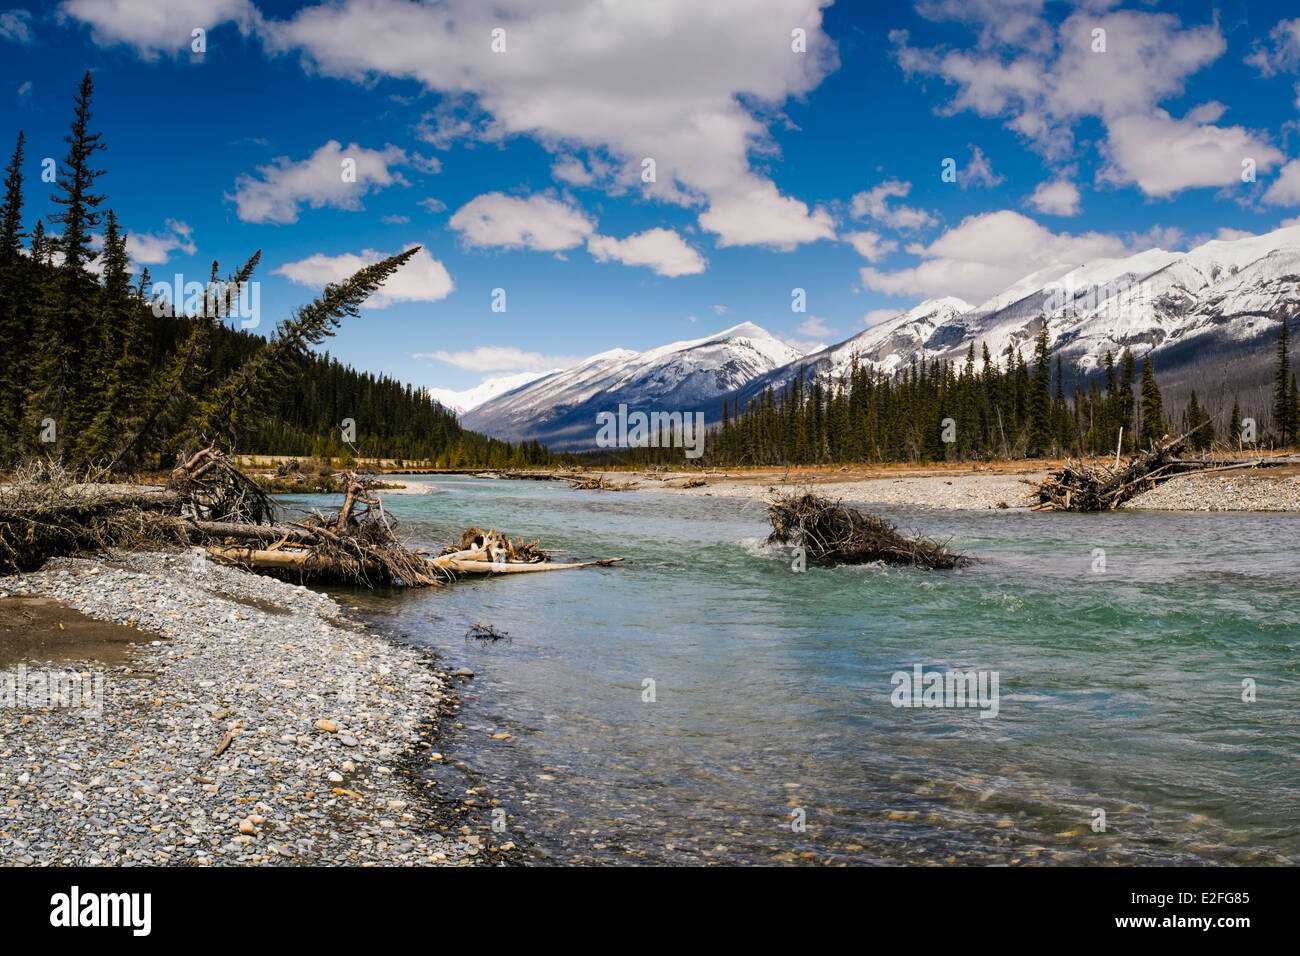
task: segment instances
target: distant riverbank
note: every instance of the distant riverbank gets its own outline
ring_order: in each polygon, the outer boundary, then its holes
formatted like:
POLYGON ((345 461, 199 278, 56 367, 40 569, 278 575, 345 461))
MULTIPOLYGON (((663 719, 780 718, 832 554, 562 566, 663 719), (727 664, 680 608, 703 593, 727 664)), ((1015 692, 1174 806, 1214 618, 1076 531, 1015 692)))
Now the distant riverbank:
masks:
MULTIPOLYGON (((576 473, 584 478, 603 478, 614 490, 697 497, 720 497, 756 500, 765 498, 772 489, 811 488, 844 501, 961 510, 1012 509, 1029 507, 1034 501, 1033 488, 1043 480, 1052 464, 999 463, 986 466, 921 466, 761 469, 734 471, 713 470, 647 471, 587 471, 576 473)), ((1300 467, 1285 467, 1177 476, 1123 504, 1125 510, 1300 512, 1300 467)), ((573 472, 559 471, 531 471, 518 473, 494 472, 491 477, 526 479, 562 479, 573 472)))

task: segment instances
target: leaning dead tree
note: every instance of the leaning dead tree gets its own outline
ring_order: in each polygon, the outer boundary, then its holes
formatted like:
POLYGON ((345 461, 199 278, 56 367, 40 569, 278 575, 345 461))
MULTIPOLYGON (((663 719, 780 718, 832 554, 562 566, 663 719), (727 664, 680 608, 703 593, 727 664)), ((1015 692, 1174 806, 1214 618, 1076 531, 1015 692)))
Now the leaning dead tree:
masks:
POLYGON ((972 561, 966 554, 948 551, 945 543, 919 536, 908 537, 880 517, 869 515, 811 492, 795 493, 778 493, 768 499, 768 508, 772 531, 765 543, 794 544, 805 549, 807 559, 826 564, 857 564, 879 562, 950 570, 972 561))
POLYGON ((1186 456, 1187 440, 1196 429, 1176 437, 1166 436, 1144 451, 1113 467, 1069 461, 1064 468, 1050 473, 1035 489, 1037 501, 1030 510, 1054 510, 1078 512, 1092 512, 1116 509, 1126 501, 1162 482, 1181 474, 1264 466, 1271 462, 1262 458, 1246 458, 1186 456))

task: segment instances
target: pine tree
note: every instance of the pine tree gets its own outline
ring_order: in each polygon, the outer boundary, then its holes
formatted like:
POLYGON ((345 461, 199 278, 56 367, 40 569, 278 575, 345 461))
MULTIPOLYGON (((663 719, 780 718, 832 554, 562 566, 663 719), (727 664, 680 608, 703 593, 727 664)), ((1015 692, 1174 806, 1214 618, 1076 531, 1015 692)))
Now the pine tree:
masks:
POLYGON ((1277 367, 1275 378, 1273 415, 1274 427, 1277 432, 1279 446, 1286 446, 1297 437, 1294 428, 1297 412, 1295 400, 1291 385, 1292 377, 1290 365, 1288 318, 1287 310, 1284 306, 1280 315, 1280 330, 1277 348, 1277 367))
POLYGON ((92 167, 95 152, 105 149, 99 134, 90 132, 92 83, 90 71, 86 71, 75 99, 75 117, 70 133, 64 138, 69 153, 59 168, 53 201, 63 208, 48 218, 62 229, 52 245, 61 254, 59 292, 45 333, 47 353, 44 373, 49 390, 45 409, 60 420, 61 431, 75 442, 97 403, 96 396, 101 383, 93 381, 84 345, 95 338, 90 332, 98 284, 87 268, 98 257, 91 247, 91 233, 99 224, 98 207, 104 197, 94 192, 94 182, 104 171, 92 167))
POLYGON ((114 453, 124 431, 138 426, 137 410, 145 390, 150 370, 149 311, 137 298, 131 284, 125 235, 120 230, 114 212, 110 209, 106 216, 103 259, 103 286, 100 293, 101 303, 96 324, 100 339, 95 343, 100 353, 95 365, 102 371, 105 386, 99 393, 101 401, 87 428, 81 450, 84 457, 99 458, 114 453))
POLYGON ((1242 440, 1242 433, 1243 427, 1238 398, 1234 393, 1234 401, 1230 418, 1228 440, 1235 443, 1240 444, 1242 440))
MULTIPOLYGON (((258 405, 273 387, 277 378, 290 370, 306 353, 308 346, 318 344, 334 333, 344 317, 355 317, 364 301, 390 276, 421 249, 417 246, 363 268, 343 282, 327 285, 322 295, 279 324, 272 339, 204 398, 185 432, 196 439, 221 441, 229 445, 248 432, 259 414, 258 405)), ((228 287, 239 288, 238 279, 228 287)))
POLYGON ((1052 443, 1052 427, 1050 377, 1050 358, 1047 322, 1045 317, 1037 338, 1035 350, 1035 365, 1030 384, 1029 430, 1029 452, 1031 456, 1045 455, 1050 451, 1052 443))
POLYGON ((1141 405, 1142 409, 1141 444, 1149 447, 1163 437, 1167 430, 1164 420, 1162 399, 1154 375, 1154 364, 1149 352, 1143 359, 1141 378, 1141 405))
POLYGON ((28 358, 29 340, 23 319, 21 290, 28 268, 22 257, 22 241, 25 235, 22 228, 24 134, 20 130, 12 158, 5 174, 3 204, 0 208, 0 339, 6 352, 5 360, 0 367, 0 447, 12 444, 13 437, 19 433, 20 409, 30 370, 28 358))
POLYGON ((1189 433, 1188 442, 1191 448, 1195 450, 1201 450, 1209 448, 1214 442, 1214 431, 1210 416, 1199 404, 1195 390, 1191 390, 1188 405, 1183 418, 1183 433, 1189 433))
POLYGON ((1117 386, 1115 408, 1115 429, 1123 428, 1124 446, 1130 450, 1136 447, 1137 438, 1134 432, 1134 420, 1135 404, 1133 391, 1136 380, 1136 363, 1131 351, 1126 348, 1121 358, 1119 380, 1117 386))
POLYGON ((1296 373, 1292 372, 1290 383, 1288 407, 1290 417, 1287 428, 1288 432, 1292 437, 1293 444, 1300 435, 1300 389, 1297 385, 1297 378, 1296 373))

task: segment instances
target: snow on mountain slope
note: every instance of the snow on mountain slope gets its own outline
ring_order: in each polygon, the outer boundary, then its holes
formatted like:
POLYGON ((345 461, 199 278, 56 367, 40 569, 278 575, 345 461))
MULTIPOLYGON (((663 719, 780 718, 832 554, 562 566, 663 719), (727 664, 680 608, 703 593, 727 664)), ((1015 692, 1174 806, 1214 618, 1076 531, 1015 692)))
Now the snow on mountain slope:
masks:
MULTIPOLYGON (((1202 359, 1186 346, 1197 341, 1210 354, 1219 344, 1247 341, 1277 327, 1275 313, 1280 303, 1300 301, 1300 225, 1261 235, 1232 240, 1213 240, 1184 253, 1151 248, 1128 257, 1095 260, 1059 275, 1039 272, 1019 281, 973 309, 951 299, 930 300, 827 351, 837 356, 833 363, 816 363, 822 352, 800 363, 830 377, 840 377, 854 351, 864 366, 891 374, 915 359, 963 361, 972 342, 979 353, 983 345, 1004 366, 1009 348, 1028 358, 1045 316, 1048 324, 1050 346, 1068 367, 1076 366, 1086 374, 1102 366, 1107 350, 1117 357, 1126 347, 1138 354, 1176 349, 1179 363, 1202 359)), ((798 368, 770 372, 769 381, 787 380, 798 368)))
POLYGON ((1150 351, 1162 373, 1176 368, 1184 381, 1194 381, 1200 369, 1214 367, 1223 379, 1225 363, 1254 362, 1260 351, 1256 341, 1276 335, 1278 308, 1284 304, 1300 304, 1300 224, 1259 236, 1210 241, 1184 253, 1153 248, 1122 258, 1098 259, 1064 271, 1056 267, 1028 275, 975 307, 955 297, 932 298, 821 352, 803 355, 748 322, 708 338, 672 344, 640 353, 621 349, 600 354, 568 370, 543 377, 481 404, 463 415, 465 426, 510 439, 537 437, 559 448, 590 448, 595 438, 594 412, 615 409, 619 403, 665 410, 704 411, 709 423, 719 420, 722 398, 741 405, 770 386, 778 390, 800 374, 833 380, 846 376, 855 358, 870 370, 893 374, 914 360, 963 362, 972 343, 978 356, 983 345, 1004 368, 1008 349, 1031 361, 1036 338, 1046 318, 1050 347, 1067 368, 1089 373, 1101 367, 1107 350, 1117 358, 1126 347, 1140 356, 1150 351))
POLYGON ((569 448, 576 450, 593 447, 597 430, 595 416, 598 411, 615 411, 620 403, 634 409, 690 412, 709 409, 719 398, 756 377, 798 358, 801 353, 748 321, 706 338, 676 342, 642 352, 617 349, 595 355, 570 369, 550 374, 471 409, 461 418, 464 427, 511 440, 535 438, 558 449, 569 448))
POLYGON ((538 372, 523 372, 491 377, 471 388, 459 391, 437 387, 428 389, 429 397, 446 408, 460 415, 500 395, 513 390, 559 370, 538 372))

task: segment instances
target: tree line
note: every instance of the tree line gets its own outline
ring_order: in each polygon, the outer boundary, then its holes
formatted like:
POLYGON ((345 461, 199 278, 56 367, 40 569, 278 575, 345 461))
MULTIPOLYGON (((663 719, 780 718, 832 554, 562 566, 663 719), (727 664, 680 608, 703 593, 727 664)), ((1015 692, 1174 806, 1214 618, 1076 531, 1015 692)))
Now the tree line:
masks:
MULTIPOLYGON (((1185 407, 1173 415, 1165 407, 1151 354, 1138 358, 1127 348, 1117 358, 1107 351, 1101 369, 1084 384, 1077 376, 1068 394, 1060 355, 1050 354, 1046 320, 1039 330, 1031 363, 1009 348, 1000 365, 984 344, 978 357, 972 341, 964 362, 916 360, 894 376, 870 370, 854 359, 846 376, 829 384, 814 376, 801 375, 780 389, 770 388, 743 404, 724 399, 720 426, 707 443, 704 462, 717 465, 802 464, 1087 456, 1134 452, 1169 434, 1192 432, 1188 442, 1194 450, 1209 449, 1220 436, 1235 447, 1244 443, 1292 445, 1300 438, 1300 394, 1289 361, 1289 321, 1295 313, 1283 307, 1279 312, 1280 332, 1273 408, 1268 431, 1244 426, 1240 405, 1235 399, 1225 433, 1217 435, 1212 416, 1192 390, 1185 407)), ((641 452, 667 460, 671 452, 652 449, 641 452)))

